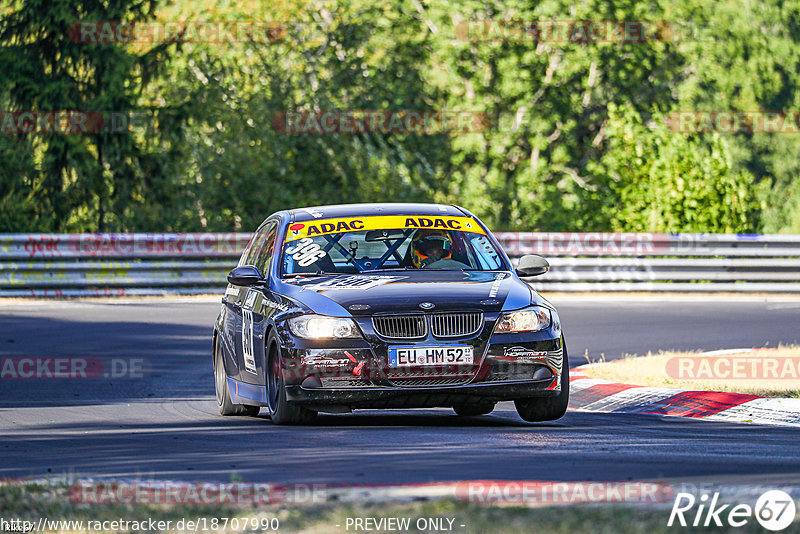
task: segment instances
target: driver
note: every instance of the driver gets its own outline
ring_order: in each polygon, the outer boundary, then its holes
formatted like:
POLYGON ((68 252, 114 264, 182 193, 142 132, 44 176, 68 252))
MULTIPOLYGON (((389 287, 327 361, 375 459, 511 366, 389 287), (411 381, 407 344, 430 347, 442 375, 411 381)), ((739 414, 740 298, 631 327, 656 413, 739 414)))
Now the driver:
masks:
POLYGON ((448 233, 442 230, 435 230, 419 229, 415 234, 411 241, 412 262, 415 267, 422 269, 437 261, 451 258, 452 241, 448 233))

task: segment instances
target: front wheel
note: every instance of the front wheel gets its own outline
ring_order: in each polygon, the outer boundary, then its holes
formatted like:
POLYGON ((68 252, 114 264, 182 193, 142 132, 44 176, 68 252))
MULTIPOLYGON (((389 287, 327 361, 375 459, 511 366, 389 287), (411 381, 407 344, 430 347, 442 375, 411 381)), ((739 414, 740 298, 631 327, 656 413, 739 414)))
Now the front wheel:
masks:
POLYGON ((241 416, 245 415, 254 416, 258 414, 260 409, 258 406, 253 406, 241 404, 234 404, 230 397, 227 381, 227 377, 224 366, 221 346, 218 339, 215 338, 214 345, 214 365, 215 387, 216 398, 220 414, 224 416, 241 416))
POLYGON ((299 425, 311 423, 318 413, 293 404, 287 400, 281 362, 281 351, 279 341, 273 330, 268 338, 267 349, 266 382, 267 386, 267 402, 272 422, 278 425, 299 425))
POLYGON ((567 348, 562 336, 563 358, 561 376, 561 390, 558 396, 552 397, 519 399, 515 400, 515 406, 520 417, 524 420, 530 422, 552 421, 561 418, 566 412, 569 401, 569 366, 567 348))

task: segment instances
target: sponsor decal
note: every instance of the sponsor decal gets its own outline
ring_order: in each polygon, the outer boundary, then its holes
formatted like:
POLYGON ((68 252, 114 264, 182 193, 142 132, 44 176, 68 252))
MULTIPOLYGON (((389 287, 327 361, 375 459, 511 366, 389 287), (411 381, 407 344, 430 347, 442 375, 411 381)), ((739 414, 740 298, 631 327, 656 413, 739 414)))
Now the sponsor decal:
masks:
POLYGON ((230 287, 226 288, 225 295, 227 296, 231 296, 238 297, 239 293, 239 288, 234 286, 228 286, 230 287))
POLYGON ((322 212, 313 208, 304 208, 303 211, 304 211, 311 215, 313 218, 318 219, 323 217, 324 215, 322 212))
POLYGON ((248 310, 243 310, 242 337, 244 364, 246 370, 252 373, 256 373, 256 368, 253 350, 253 340, 254 336, 253 327, 253 320, 252 311, 248 310))
POLYGON ((388 276, 366 275, 345 275, 332 278, 323 282, 301 286, 305 289, 311 289, 316 291, 320 291, 336 289, 352 289, 365 290, 407 278, 403 276, 388 276))
POLYGON ((298 265, 303 267, 308 266, 314 263, 328 254, 322 249, 320 244, 314 243, 312 239, 307 237, 299 240, 295 245, 291 246, 286 249, 286 254, 290 256, 296 261, 298 265))
POLYGON ((483 229, 471 217, 430 216, 402 216, 377 216, 331 219, 325 219, 304 223, 296 223, 289 226, 289 231, 286 238, 287 242, 314 236, 353 231, 391 229, 436 229, 471 232, 485 235, 483 229))
POLYGON ((289 309, 289 305, 269 299, 262 299, 262 314, 266 315, 270 311, 267 309, 272 308, 277 309, 281 311, 285 311, 289 309))
POLYGON ((544 351, 538 351, 519 346, 506 348, 504 351, 504 356, 522 360, 528 359, 529 360, 540 360, 546 358, 548 352, 544 351))
POLYGON ((489 294, 489 298, 494 298, 497 294, 500 286, 502 282, 506 277, 506 273, 499 273, 495 280, 490 288, 489 294))
POLYGON ((248 291, 243 308, 251 310, 255 309, 255 303, 258 297, 259 293, 252 289, 248 291))

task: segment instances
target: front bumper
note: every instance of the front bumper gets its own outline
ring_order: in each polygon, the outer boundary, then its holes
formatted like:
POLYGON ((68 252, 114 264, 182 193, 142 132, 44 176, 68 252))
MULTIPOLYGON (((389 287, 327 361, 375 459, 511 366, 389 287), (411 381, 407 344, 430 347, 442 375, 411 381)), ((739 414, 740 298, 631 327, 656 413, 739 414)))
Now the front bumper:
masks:
POLYGON ((497 314, 486 314, 486 325, 477 335, 453 339, 439 339, 429 336, 414 343, 399 343, 379 337, 372 329, 369 320, 359 320, 359 326, 364 333, 364 339, 317 341, 298 339, 285 329, 279 328, 283 349, 283 376, 288 401, 313 407, 380 408, 404 408, 464 405, 536 397, 554 396, 560 394, 564 347, 559 324, 538 332, 492 334, 497 314), (389 366, 387 352, 390 345, 446 346, 467 344, 473 346, 475 358, 473 364, 461 365, 419 366, 399 368, 389 366))
POLYGON ((558 395, 563 385, 560 383, 563 354, 562 339, 531 340, 511 343, 489 344, 475 365, 465 372, 450 369, 443 373, 423 368, 408 371, 402 376, 397 376, 380 361, 375 363, 373 352, 363 348, 346 350, 340 349, 297 349, 294 354, 296 361, 305 362, 287 375, 286 386, 287 401, 318 407, 334 405, 352 408, 406 408, 462 405, 558 395), (336 363, 327 367, 323 362, 336 363), (359 365, 363 361, 367 366, 359 365))
POLYGON ((304 387, 300 385, 286 386, 287 400, 299 404, 311 406, 327 406, 334 405, 354 408, 394 408, 399 409, 433 407, 444 407, 513 400, 522 398, 556 396, 561 390, 547 388, 552 386, 553 378, 542 380, 507 383, 479 383, 464 385, 414 388, 410 387, 378 387, 364 386, 349 389, 315 388, 304 387))

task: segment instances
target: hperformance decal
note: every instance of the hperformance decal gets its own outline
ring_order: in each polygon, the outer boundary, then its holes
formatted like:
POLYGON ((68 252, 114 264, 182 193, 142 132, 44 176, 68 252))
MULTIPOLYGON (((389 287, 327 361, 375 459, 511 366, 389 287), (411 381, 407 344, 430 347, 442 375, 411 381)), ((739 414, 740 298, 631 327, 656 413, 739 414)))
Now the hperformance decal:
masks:
POLYGON ((305 289, 311 289, 317 291, 340 289, 351 289, 364 290, 369 289, 399 280, 407 278, 403 276, 383 276, 361 275, 351 275, 349 276, 341 276, 330 279, 323 282, 301 286, 305 289))
POLYGON ((344 218, 292 223, 289 227, 286 238, 287 242, 314 236, 351 231, 390 229, 436 229, 469 232, 485 235, 484 229, 471 217, 451 217, 411 216, 402 215, 398 216, 377 216, 344 218))
POLYGON ((507 348, 504 351, 504 356, 522 360, 538 360, 545 359, 547 355, 547 351, 538 351, 519 346, 507 348))
POLYGON ((271 309, 276 309, 281 311, 285 311, 289 309, 289 306, 283 303, 279 302, 269 299, 262 299, 262 315, 267 315, 271 309))

